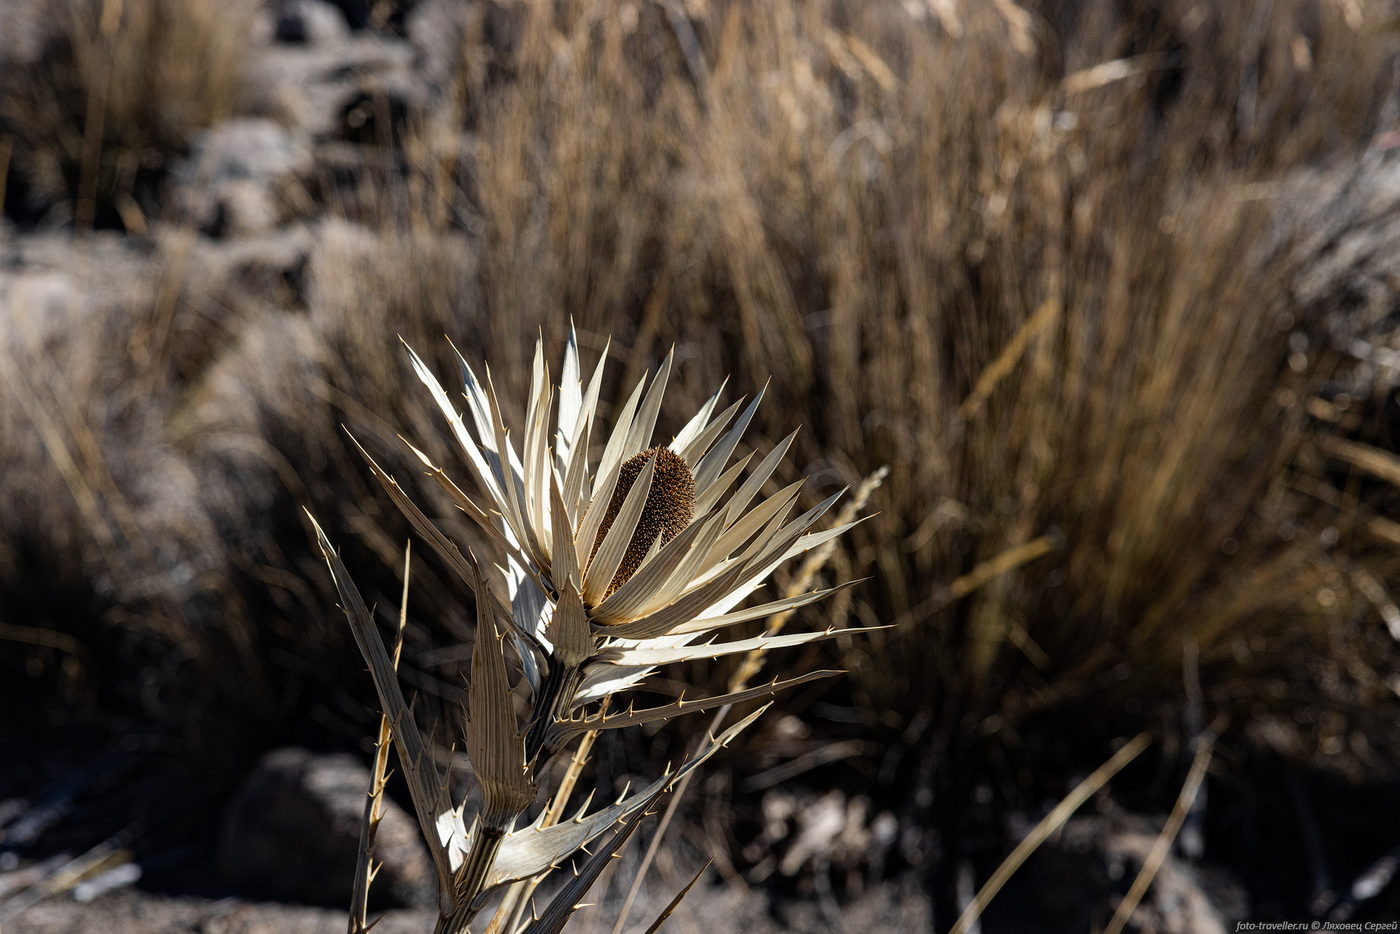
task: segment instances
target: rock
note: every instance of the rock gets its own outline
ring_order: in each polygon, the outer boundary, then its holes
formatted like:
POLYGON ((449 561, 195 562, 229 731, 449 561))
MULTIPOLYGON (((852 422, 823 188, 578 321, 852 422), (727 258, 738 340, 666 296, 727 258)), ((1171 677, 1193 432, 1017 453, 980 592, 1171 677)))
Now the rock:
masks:
MULTIPOLYGON (((225 815, 219 847, 219 865, 226 882, 246 894, 313 904, 346 905, 350 896, 364 805, 370 779, 368 767, 346 754, 317 754, 291 747, 267 754, 237 792, 225 815)), ((391 800, 386 799, 384 817, 379 827, 374 856, 383 865, 371 888, 371 902, 418 906, 433 897, 433 869, 414 820, 391 800)))
MULTIPOLYGON (((346 929, 346 907, 309 907, 270 903, 248 903, 229 898, 214 899, 160 895, 128 889, 87 903, 60 897, 47 899, 5 924, 5 934, 71 934, 78 931, 100 931, 106 934, 301 934, 342 934, 346 929)), ((419 934, 432 928, 435 912, 401 909, 388 912, 373 928, 375 934, 419 934)))
POLYGON ((257 50, 251 65, 246 103, 251 113, 267 117, 310 136, 320 138, 336 136, 342 131, 345 110, 358 95, 389 94, 419 107, 424 99, 420 83, 412 69, 413 51, 406 41, 356 33, 348 38, 315 45, 274 44, 257 50))
POLYGON ((302 177, 310 173, 313 164, 311 150, 305 142, 271 120, 253 118, 229 120, 199 135, 188 158, 177 164, 172 174, 170 202, 177 218, 208 234, 219 236, 230 234, 242 235, 272 229, 285 219, 286 205, 302 177))
POLYGON ((863 795, 848 796, 838 789, 819 795, 815 791, 774 788, 762 798, 763 830, 744 850, 744 857, 757 865, 756 875, 763 878, 772 873, 797 880, 799 890, 810 889, 816 874, 837 882, 844 891, 858 893, 869 879, 878 875, 897 838, 898 820, 888 812, 873 813, 871 801, 863 795))
MULTIPOLYGON (((16 312, 0 322, 0 328, 19 329, 26 321, 64 314, 80 318, 95 305, 115 306, 149 299, 149 283, 157 268, 157 258, 149 243, 104 230, 78 240, 64 233, 32 233, 0 240, 0 308, 16 312)), ((45 322, 45 331, 53 331, 52 322, 45 322)))
POLYGON ((278 5, 273 33, 274 39, 279 42, 304 45, 321 45, 345 39, 350 32, 342 10, 324 0, 284 0, 278 5))
MULTIPOLYGON (((314 235, 312 227, 289 225, 271 231, 229 240, 198 238, 184 256, 182 268, 187 282, 199 286, 186 291, 188 301, 210 300, 225 311, 219 316, 227 320, 229 313, 250 307, 281 310, 303 310, 305 306, 304 287, 305 270, 314 235)), ((182 245, 173 235, 169 251, 174 254, 182 245)))
POLYGON ((47 30, 47 12, 43 4, 30 0, 12 0, 12 2, 0 3, 0 35, 5 38, 0 44, 0 67, 19 67, 36 60, 41 53, 47 30))
MULTIPOLYGON (((114 934, 341 934, 346 930, 345 909, 247 902, 232 898, 179 897, 127 889, 85 904, 59 896, 46 899, 5 924, 5 934, 71 934, 76 931, 114 934)), ((811 899, 778 908, 762 887, 713 884, 711 872, 681 903, 664 931, 730 930, 753 934, 791 934, 795 931, 933 931, 933 909, 916 879, 884 883, 842 907, 835 919, 811 899), (790 919, 785 925, 778 916, 790 919)), ((696 866, 684 861, 678 871, 654 872, 640 894, 632 915, 634 922, 657 917, 696 866)), ((374 934, 421 934, 433 928, 435 911, 398 909, 385 913, 374 927, 374 934)), ((606 925, 613 917, 604 910, 593 911, 606 925)))
POLYGON ((425 0, 416 7, 407 20, 406 33, 414 49, 419 72, 431 87, 438 91, 444 91, 456 80, 463 64, 462 57, 466 49, 471 19, 480 18, 480 4, 464 4, 448 0, 425 0))
MULTIPOLYGON (((1054 837, 1042 844, 1002 894, 993 901, 983 923, 986 931, 1034 929, 1052 934, 1102 929, 1127 893, 1157 839, 1163 819, 1156 820, 1115 812, 1074 817, 1054 837)), ((1137 934, 1223 934, 1234 929, 1234 921, 1249 914, 1242 888, 1223 875, 1169 853, 1124 930, 1137 934)))
MULTIPOLYGON (((1310 400, 1308 414, 1330 424, 1344 438, 1391 452, 1400 451, 1400 212, 1400 129, 1378 135, 1364 158, 1325 168, 1298 170, 1278 183, 1279 210, 1267 243, 1287 261, 1275 264, 1289 270, 1290 307, 1280 325, 1292 328, 1290 364, 1300 369, 1321 359, 1328 375, 1318 399, 1310 400)), ((1302 452, 1308 470, 1336 469, 1337 482, 1382 516, 1391 514, 1397 503, 1395 486, 1364 469, 1332 450, 1322 459, 1313 451, 1302 452)), ((1303 750, 1316 749, 1315 739, 1302 739, 1303 750)))
POLYGON ((1366 361, 1368 354, 1357 347, 1394 341, 1400 315, 1400 220, 1400 136, 1374 151, 1364 160, 1331 170, 1301 170, 1279 184, 1280 207, 1272 240, 1290 248, 1290 267, 1295 270, 1291 284, 1297 319, 1321 321, 1337 349, 1366 361))
MULTIPOLYGON (((448 295, 470 308, 476 302, 473 279, 475 255, 467 237, 436 233, 430 237, 384 233, 373 228, 330 218, 318 226, 307 264, 307 302, 322 333, 365 327, 373 308, 388 309, 409 307, 422 302, 422 283, 431 282, 434 294, 448 295)), ((395 313, 391 311, 383 326, 387 328, 395 313)))
POLYGON ((370 23, 374 5, 372 0, 332 0, 334 7, 340 12, 351 27, 357 30, 366 28, 370 23))
POLYGON ((415 51, 418 73, 429 88, 439 94, 449 94, 465 73, 473 73, 475 80, 489 87, 505 79, 501 63, 511 59, 521 40, 523 14, 519 7, 494 0, 464 3, 459 0, 421 0, 406 18, 405 32, 415 51))
POLYGON ((0 335, 8 339, 11 332, 15 332, 17 340, 28 327, 33 331, 50 329, 55 321, 76 317, 86 298, 70 277, 55 271, 0 273, 0 305, 12 310, 12 314, 0 319, 0 335))

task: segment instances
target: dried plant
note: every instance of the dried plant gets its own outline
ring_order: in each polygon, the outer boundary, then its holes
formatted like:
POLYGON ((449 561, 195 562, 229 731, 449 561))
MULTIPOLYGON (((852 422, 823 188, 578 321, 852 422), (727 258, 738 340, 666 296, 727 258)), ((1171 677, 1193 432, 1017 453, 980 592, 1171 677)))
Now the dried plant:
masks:
POLYGON ((315 528, 358 644, 368 663, 438 873, 440 934, 466 932, 493 892, 508 886, 488 930, 540 933, 561 930, 585 892, 659 797, 756 719, 763 707, 717 735, 708 735, 695 754, 639 791, 590 813, 587 803, 570 819, 562 819, 572 779, 544 795, 550 801, 531 822, 520 823, 540 798, 546 763, 578 738, 760 698, 836 672, 818 671, 704 698, 609 712, 613 697, 638 686, 658 665, 797 645, 864 629, 837 629, 716 641, 721 630, 802 607, 839 589, 824 588, 736 610, 782 562, 827 544, 860 520, 811 532, 841 493, 792 518, 802 481, 760 497, 793 439, 781 441, 745 476, 752 454, 729 463, 763 396, 718 410, 722 386, 666 446, 651 446, 674 356, 669 354, 653 379, 645 373, 621 407, 611 432, 606 435, 597 414, 607 351, 584 386, 575 335, 570 331, 559 386, 552 385, 541 342, 537 342, 521 450, 514 446, 488 369, 484 382, 459 355, 469 419, 463 417, 422 358, 409 350, 413 370, 429 390, 490 501, 482 506, 419 449, 409 446, 452 501, 474 521, 504 561, 494 582, 471 551, 464 553, 422 513, 366 451, 360 449, 374 474, 417 531, 470 586, 478 606, 464 741, 481 801, 469 820, 419 733, 373 619, 327 537, 315 528), (526 919, 529 896, 541 877, 611 830, 609 841, 596 848, 542 910, 526 919), (530 699, 527 716, 517 717, 508 667, 511 656, 518 661, 530 699), (595 438, 603 449, 591 466, 595 438))
MULTIPOLYGON (((462 37, 464 133, 425 132, 404 155, 422 160, 411 191, 348 201, 384 229, 313 222, 310 248, 263 299, 234 277, 193 272, 165 299, 126 303, 97 326, 80 317, 0 358, 4 481, 0 554, 3 688, 13 708, 68 712, 48 691, 159 720, 242 768, 275 723, 361 684, 359 653, 317 618, 328 587, 289 503, 304 502, 325 519, 368 603, 397 603, 396 552, 406 531, 336 427, 345 422, 448 536, 485 554, 444 493, 392 444, 391 423, 446 467, 451 433, 423 430, 437 415, 384 333, 401 332, 439 374, 449 370, 445 331, 464 349, 488 346, 509 417, 523 414, 535 328, 562 347, 571 313, 582 331, 617 335, 625 370, 679 348, 666 406, 698 408, 726 371, 748 387, 775 378, 745 437, 762 453, 801 420, 775 483, 808 474, 821 495, 887 461, 879 518, 844 536, 831 572, 873 580, 805 613, 901 624, 882 633, 812 647, 852 676, 819 683, 856 723, 806 716, 813 753, 859 738, 854 754, 801 775, 808 788, 854 787, 900 819, 900 844, 947 903, 962 865, 984 865, 1015 815, 1037 811, 1146 724, 1173 725, 1190 703, 1236 716, 1212 772, 1212 802, 1278 779, 1271 754, 1360 778, 1394 774, 1394 597, 1399 592, 1389 365, 1374 365, 1375 387, 1340 397, 1332 375, 1363 311, 1386 323, 1394 291, 1394 33, 1372 5, 1318 0, 1200 3, 849 4, 833 0, 684 4, 690 22, 671 24, 658 3, 629 18, 591 0, 467 5, 496 18, 462 37), (1200 687, 1183 690, 1185 658, 1199 658, 1200 687), (682 32, 696 38, 697 68, 684 61, 682 32)), ((414 559, 413 616, 402 669, 424 721, 457 701, 440 650, 461 629, 463 604, 436 554, 414 559)), ((1250 820, 1265 840, 1296 834, 1296 805, 1283 795, 1250 820)), ((1295 872, 1237 834, 1215 841, 1268 879, 1295 872)), ((734 658, 687 666, 688 681, 720 690, 734 672, 734 658)), ((49 138, 29 121, 11 162, 11 203, 25 139, 49 138)), ((784 712, 814 713, 804 689, 784 712)), ((40 75, 0 68, 3 85, 40 75)))
POLYGON ((249 43, 258 4, 250 0, 35 0, 35 18, 45 22, 41 46, 31 62, 11 48, 0 48, 0 148, 13 148, 13 166, 30 203, 18 206, 29 213, 66 215, 79 229, 98 224, 143 233, 165 167, 188 146, 195 132, 231 115, 241 93, 249 43))

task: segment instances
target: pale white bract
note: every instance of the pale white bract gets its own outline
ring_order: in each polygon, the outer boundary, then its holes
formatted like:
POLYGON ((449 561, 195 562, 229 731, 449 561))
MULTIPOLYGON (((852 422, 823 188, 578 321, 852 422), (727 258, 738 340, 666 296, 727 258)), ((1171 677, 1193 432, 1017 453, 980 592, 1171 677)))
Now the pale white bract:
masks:
MULTIPOLYGON (((557 387, 551 383, 542 341, 536 344, 525 423, 516 432, 507 427, 489 370, 482 379, 460 354, 465 418, 424 361, 409 348, 413 369, 435 399, 489 503, 478 504, 453 484, 448 492, 503 550, 517 648, 533 688, 540 688, 540 664, 550 665, 555 652, 550 625, 567 593, 578 592, 594 645, 571 703, 575 707, 634 686, 659 664, 812 641, 831 632, 805 633, 781 638, 695 644, 702 636, 812 602, 831 591, 817 591, 734 611, 781 563, 839 535, 855 523, 809 532, 840 496, 840 492, 792 518, 802 483, 794 483, 766 497, 759 496, 787 453, 796 432, 783 439, 739 482, 753 455, 733 456, 764 394, 720 408, 722 385, 667 445, 689 466, 695 480, 694 517, 690 526, 666 544, 655 542, 634 574, 610 595, 605 592, 647 499, 651 464, 642 472, 595 554, 594 544, 624 463, 650 448, 675 354, 669 353, 654 378, 644 374, 619 408, 610 433, 605 431, 598 414, 607 350, 583 382, 576 335, 570 331, 557 387)), ((416 447, 414 452, 445 487, 452 482, 416 447)))

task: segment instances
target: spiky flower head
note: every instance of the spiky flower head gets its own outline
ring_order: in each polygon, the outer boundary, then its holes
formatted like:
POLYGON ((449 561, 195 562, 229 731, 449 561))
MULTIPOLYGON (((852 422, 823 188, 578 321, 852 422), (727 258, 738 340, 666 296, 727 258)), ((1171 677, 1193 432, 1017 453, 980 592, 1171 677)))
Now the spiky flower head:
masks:
POLYGON ((631 456, 621 467, 618 480, 590 556, 595 554, 617 517, 628 493, 649 461, 655 459, 652 483, 636 527, 622 561, 605 595, 609 596, 636 573, 654 541, 665 546, 690 524, 694 516, 695 482, 689 466, 681 456, 666 447, 656 447, 631 456))
MULTIPOLYGON (((610 432, 598 415, 607 352, 583 382, 576 337, 571 331, 558 384, 552 383, 541 343, 536 346, 525 422, 514 431, 507 427, 489 369, 481 379, 459 353, 466 413, 462 414, 425 363, 409 349, 413 368, 435 399, 488 501, 479 504, 415 447, 415 452, 438 482, 501 550, 510 604, 508 619, 526 675, 536 693, 560 693, 544 720, 557 719, 584 704, 635 685, 654 667, 678 661, 794 644, 831 635, 821 632, 722 642, 700 637, 820 599, 829 589, 735 610, 781 563, 840 534, 853 523, 817 532, 809 531, 840 496, 839 492, 794 518, 802 481, 761 496, 796 435, 786 436, 749 470, 752 454, 732 459, 763 395, 719 408, 723 385, 665 446, 652 443, 675 353, 668 354, 654 378, 645 373, 620 406, 610 432)), ((404 508, 402 492, 376 467, 381 480, 404 508)), ((435 528, 427 530, 430 540, 454 549, 435 528)))
MULTIPOLYGON (((537 344, 525 423, 509 431, 488 370, 484 382, 461 360, 466 418, 420 358, 410 350, 412 364, 444 415, 487 500, 478 502, 414 448, 436 482, 498 548, 510 600, 505 607, 473 554, 464 554, 362 449, 375 475, 419 533, 474 590, 478 615, 464 744, 482 794, 469 821, 465 802, 454 805, 445 778, 432 766, 368 609, 323 530, 315 528, 357 643, 368 662, 439 877, 439 930, 462 931, 492 889, 539 876, 622 820, 615 844, 668 787, 753 722, 756 712, 705 743, 686 763, 616 804, 545 827, 546 809, 527 827, 515 826, 536 796, 543 763, 579 733, 632 726, 770 695, 783 688, 835 673, 819 671, 748 688, 744 679, 724 694, 614 712, 589 703, 632 687, 656 666, 687 659, 763 651, 829 637, 835 630, 716 641, 719 630, 793 610, 833 591, 819 590, 736 609, 784 561, 829 541, 855 523, 810 532, 840 494, 792 518, 802 482, 762 495, 794 438, 784 438, 750 469, 751 454, 730 462, 762 396, 718 410, 723 385, 666 445, 653 445, 653 435, 674 358, 669 354, 654 379, 644 375, 619 409, 610 432, 597 415, 607 350, 584 386, 575 338, 571 333, 556 387, 537 344), (531 710, 522 730, 514 710, 504 638, 508 632, 531 690, 531 710)), ((553 901, 562 918, 578 903, 575 885, 586 886, 612 852, 612 844, 596 853, 553 901)))

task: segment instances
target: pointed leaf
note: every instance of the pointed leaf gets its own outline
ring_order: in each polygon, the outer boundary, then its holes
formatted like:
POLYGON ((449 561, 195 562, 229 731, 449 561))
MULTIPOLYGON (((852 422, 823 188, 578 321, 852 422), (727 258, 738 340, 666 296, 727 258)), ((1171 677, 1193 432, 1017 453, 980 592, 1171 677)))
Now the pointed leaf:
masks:
POLYGON ((512 630, 523 634, 541 650, 545 649, 541 637, 547 624, 546 613, 548 601, 543 590, 532 575, 513 559, 509 559, 504 570, 510 598, 510 611, 500 616, 512 630))
POLYGON ((637 620, 601 628, 601 634, 611 637, 629 639, 649 639, 666 634, 680 624, 695 618, 743 580, 746 569, 740 565, 728 569, 720 575, 683 596, 674 603, 637 620))
POLYGON ((697 767, 738 735, 766 710, 766 705, 732 726, 717 737, 710 737, 697 753, 678 769, 663 776, 641 791, 615 804, 585 816, 581 813, 568 820, 542 827, 538 819, 530 825, 507 834, 488 879, 488 888, 537 875, 553 867, 603 833, 611 826, 647 805, 660 793, 697 767))
POLYGON ((597 405, 601 390, 603 376, 611 344, 610 339, 606 344, 599 358, 583 398, 578 416, 573 429, 571 451, 583 457, 586 463, 587 453, 586 444, 581 450, 578 446, 580 439, 586 437, 597 417, 597 405))
POLYGON ((708 452, 711 446, 743 405, 745 400, 742 396, 729 406, 693 438, 689 441, 684 450, 678 452, 690 465, 697 465, 708 452))
POLYGON ((770 636, 763 636, 726 642, 716 642, 670 647, 653 647, 645 646, 628 648, 610 647, 599 654, 597 664, 610 664, 653 667, 701 658, 713 658, 750 651, 766 651, 778 648, 794 646, 844 635, 851 635, 888 628, 884 626, 868 627, 833 628, 821 631, 770 636))
POLYGON ((576 447, 564 470, 562 483, 564 501, 567 508, 571 527, 576 527, 582 519, 582 515, 587 503, 585 488, 588 475, 587 471, 588 449, 591 438, 591 428, 592 424, 591 419, 576 440, 576 447))
POLYGON ((749 503, 771 476, 790 447, 798 432, 794 430, 770 451, 726 505, 731 522, 738 518, 749 503))
POLYGON ((771 682, 744 690, 691 700, 681 698, 672 703, 644 709, 630 709, 610 715, 601 714, 558 722, 554 727, 550 745, 562 745, 575 735, 594 730, 625 728, 665 720, 730 704, 736 704, 771 695, 793 686, 837 675, 840 671, 818 670, 786 680, 775 679, 771 682))
POLYGON ((610 861, 617 857, 661 793, 659 792, 626 819, 604 845, 595 850, 577 871, 554 896, 541 914, 524 930, 524 934, 559 934, 577 909, 582 907, 581 901, 610 861))
POLYGON ((638 402, 646 382, 646 375, 644 374, 620 411, 606 445, 598 466, 598 475, 604 476, 616 466, 620 466, 634 451, 629 451, 627 447, 638 402))
POLYGON ((753 456, 752 451, 738 460, 702 493, 697 493, 694 509, 695 516, 699 517, 708 514, 723 495, 734 483, 753 456))
MULTIPOLYGON (((435 376, 414 350, 405 343, 405 348, 409 354, 412 367, 419 379, 429 391, 439 409, 448 421, 454 435, 482 482, 494 499, 500 500, 504 493, 496 474, 488 464, 484 453, 467 430, 463 421, 435 376)), ((482 427, 478 419, 478 429, 482 427)))
POLYGON ((450 892, 451 869, 444 840, 438 835, 437 816, 448 809, 445 782, 434 766, 400 687, 393 663, 380 638, 369 612, 338 554, 313 516, 307 512, 323 555, 329 567, 346 616, 357 644, 370 669, 383 714, 390 719, 392 734, 424 838, 428 842, 438 878, 440 894, 450 892))
POLYGON ((715 616, 727 613, 767 579, 778 566, 805 550, 840 534, 864 519, 828 530, 804 536, 803 532, 820 517, 843 491, 833 495, 771 536, 766 533, 758 538, 742 556, 747 570, 745 579, 721 599, 703 612, 704 616, 715 616))
MULTIPOLYGON (((478 601, 477 628, 472 660, 465 742, 468 755, 482 788, 483 805, 479 817, 484 827, 502 831, 534 799, 534 788, 527 776, 523 743, 512 707, 512 694, 506 672, 502 634, 497 630, 489 598, 478 601)), ((474 586, 478 593, 489 594, 489 586, 478 576, 474 586)))
POLYGON ((660 595, 666 603, 662 590, 687 557, 695 553, 701 561, 709 552, 723 527, 723 516, 715 515, 709 519, 693 523, 658 551, 652 560, 644 561, 635 574, 595 608, 591 618, 596 622, 606 624, 624 620, 635 616, 660 595))
MULTIPOLYGON (((799 480, 780 490, 740 518, 727 514, 732 525, 710 550, 710 561, 718 561, 730 557, 747 542, 763 527, 777 517, 784 516, 796 501, 805 481, 799 480)), ((776 533, 778 527, 774 526, 772 531, 776 533)))
MULTIPOLYGON (((727 376, 717 391, 711 395, 696 413, 674 437, 669 447, 689 463, 692 459, 687 456, 687 449, 691 442, 698 438, 709 425, 709 419, 729 382, 727 376)), ((705 452, 697 452, 696 459, 705 452)))
POLYGON ((846 589, 858 582, 853 581, 844 583, 838 586, 786 598, 718 616, 698 618, 674 627, 670 632, 676 635, 707 632, 782 613, 816 602, 832 594, 846 589))
MULTIPOLYGON (((393 478, 385 472, 352 435, 352 440, 368 464, 373 474, 414 528, 463 579, 469 583, 475 578, 474 568, 449 538, 418 509, 393 478)), ((533 633, 522 632, 536 651, 543 651, 533 633)), ((512 620, 520 617, 508 614, 497 602, 498 612, 505 618, 512 620)), ((456 491, 455 484, 433 468, 447 486, 456 491)), ((513 547, 500 538, 502 546, 513 552, 513 547)), ((413 449, 430 466, 424 454, 413 449)), ((487 597, 493 600, 498 599, 492 594, 487 597)), ((463 496, 464 502, 471 503, 463 496)))
POLYGON ((576 331, 571 320, 560 377, 558 410, 555 439, 555 453, 566 465, 569 461, 574 437, 574 430, 579 420, 582 406, 582 390, 576 331))
POLYGON ((633 424, 625 451, 633 453, 649 448, 661 404, 673 365, 675 351, 673 346, 667 355, 643 402, 636 418, 633 424))
POLYGON ((758 537, 745 553, 745 557, 753 566, 764 566, 776 556, 785 556, 788 550, 807 529, 817 522, 847 490, 843 488, 785 525, 772 534, 758 537))
POLYGON ((524 435, 524 470, 523 483, 525 516, 536 539, 543 544, 549 543, 548 518, 550 507, 548 486, 551 469, 549 458, 549 416, 552 400, 548 369, 544 362, 542 342, 538 342, 532 369, 532 382, 524 435))
POLYGON ((392 477, 387 474, 358 442, 351 436, 352 440, 369 466, 372 473, 416 531, 428 542, 445 562, 466 581, 472 577, 472 569, 455 544, 433 523, 423 514, 392 477))
POLYGON ((672 899, 652 923, 648 927, 643 934, 656 934, 668 918, 673 914, 676 909, 703 876, 713 862, 713 857, 704 863, 691 879, 672 899))
POLYGON ((552 506, 551 529, 550 578, 557 592, 567 582, 572 582, 576 588, 581 585, 581 564, 567 510, 557 483, 551 474, 550 490, 552 506))
POLYGON ((606 474, 596 488, 575 534, 575 547, 582 563, 591 556, 619 478, 621 464, 618 463, 606 474))
POLYGON ((547 634, 554 647, 554 656, 557 663, 572 667, 580 664, 593 654, 594 646, 581 596, 572 582, 565 582, 556 606, 547 634))
POLYGON ((697 495, 702 494, 721 473, 750 422, 766 391, 766 385, 745 409, 732 429, 721 438, 710 451, 706 453, 695 469, 694 475, 697 495))
POLYGON ((654 672, 654 668, 625 668, 613 666, 592 666, 582 679, 573 699, 572 709, 578 709, 591 703, 612 695, 618 695, 639 685, 654 672))
MULTIPOLYGON (((468 496, 423 452, 406 440, 401 438, 409 449, 422 463, 429 475, 452 500, 455 506, 467 515, 490 540, 508 554, 528 564, 531 558, 521 551, 517 539, 506 527, 501 513, 487 510, 479 505, 468 496)), ((382 484, 394 482, 373 460, 359 443, 354 441, 382 484)), ((390 490, 390 495, 397 500, 397 494, 390 490)))
POLYGON ((449 344, 452 348, 459 364, 459 370, 464 386, 464 394, 479 437, 484 448, 495 454, 500 453, 494 446, 494 434, 490 414, 490 405, 485 388, 459 350, 449 339, 449 344))
POLYGON ((502 513, 507 517, 524 547, 531 548, 538 554, 539 548, 525 508, 525 498, 523 478, 523 468, 517 470, 513 460, 514 452, 501 413, 489 367, 486 372, 486 384, 496 448, 500 457, 501 482, 505 494, 499 503, 502 513))

